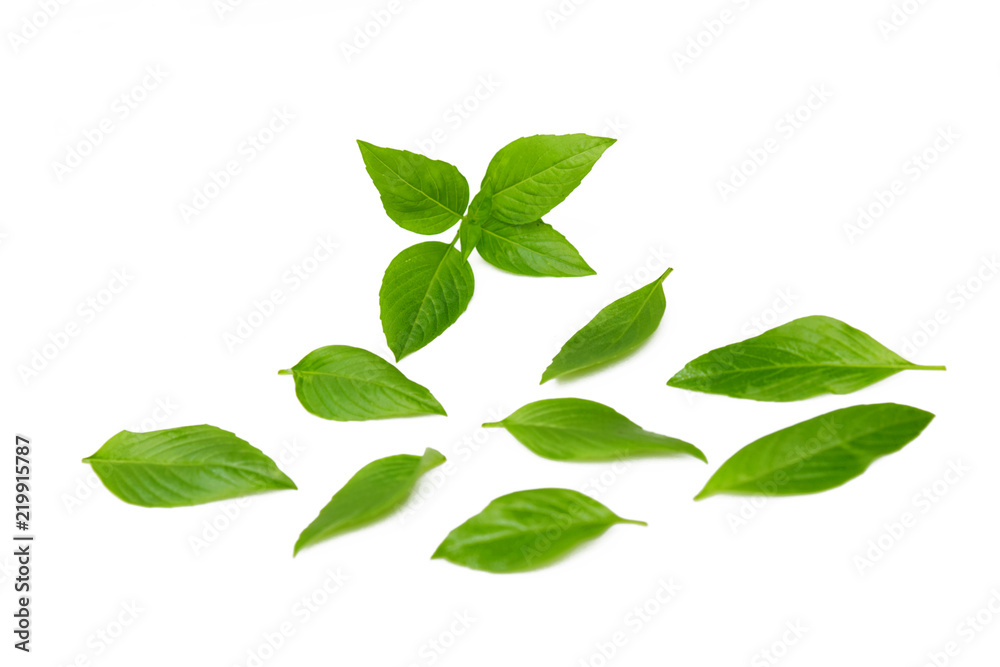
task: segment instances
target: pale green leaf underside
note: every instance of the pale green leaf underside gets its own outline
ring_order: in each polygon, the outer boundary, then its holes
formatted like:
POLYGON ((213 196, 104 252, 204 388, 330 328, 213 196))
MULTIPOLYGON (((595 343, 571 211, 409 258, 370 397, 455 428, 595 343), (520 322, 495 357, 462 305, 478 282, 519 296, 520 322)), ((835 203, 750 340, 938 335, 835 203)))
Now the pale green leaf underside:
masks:
POLYGON ((442 242, 424 242, 405 249, 393 259, 385 273, 379 295, 381 319, 387 342, 397 361, 428 344, 456 321, 465 310, 473 296, 474 278, 471 267, 458 250, 442 242))
POLYGON ((392 220, 405 229, 421 234, 432 235, 445 231, 461 218, 469 201, 469 186, 463 175, 451 164, 407 151, 379 147, 359 140, 358 144, 367 170, 380 195, 385 211, 392 220))
POLYGON ((523 224, 537 221, 562 201, 577 187, 606 149, 614 143, 614 139, 577 134, 569 135, 539 135, 517 139, 500 150, 491 161, 480 188, 492 194, 492 217, 507 224, 523 224))
POLYGON ((520 442, 536 454, 553 460, 586 462, 619 460, 628 458, 684 454, 706 461, 704 454, 695 446, 678 439, 646 431, 610 407, 591 401, 574 398, 558 398, 538 401, 524 406, 500 422, 483 424, 487 427, 504 427, 520 442))
POLYGON ((717 494, 788 496, 821 492, 841 485, 863 473, 874 460, 899 450, 919 435, 935 416, 931 413, 908 406, 887 403, 856 406, 834 411, 778 431, 755 441, 741 449, 720 467, 697 496, 698 500, 717 494))
POLYGON ((310 353, 293 367, 279 373, 294 376, 296 396, 307 411, 321 418, 339 421, 361 421, 433 414, 446 415, 445 410, 426 388, 410 380, 388 362, 374 354, 359 348, 342 345, 333 345, 320 348, 310 353))
POLYGON ((309 546, 370 524, 392 513, 404 503, 423 474, 445 462, 445 458, 440 452, 428 447, 422 456, 400 455, 379 459, 363 467, 336 493, 311 524, 304 529, 294 546, 294 554, 309 546))
POLYGON ((213 426, 199 425, 142 433, 123 431, 112 437, 94 454, 84 459, 111 492, 125 502, 145 507, 177 507, 194 505, 281 489, 296 489, 295 484, 263 453, 232 433, 213 426))
POLYGON ((453 530, 437 549, 432 558, 442 558, 462 566, 497 573, 508 573, 534 570, 556 562, 582 543, 600 536, 612 525, 623 523, 647 525, 643 522, 623 519, 600 503, 578 492, 566 489, 549 488, 516 492, 495 499, 481 512, 453 530))
POLYGON ((662 283, 673 269, 669 269, 655 281, 615 301, 600 311, 593 319, 566 342, 543 374, 541 382, 596 366, 621 357, 635 349, 655 332, 664 314, 666 304, 662 283))
POLYGON ((809 316, 792 321, 745 341, 716 349, 695 359, 668 381, 669 386, 696 391, 764 401, 786 402, 804 399, 823 394, 847 394, 861 389, 907 369, 943 369, 912 364, 885 347, 863 332, 835 319, 823 316, 809 316))
POLYGON ((529 276, 572 277, 594 275, 594 271, 580 255, 574 246, 561 234, 548 224, 540 220, 526 224, 512 225, 490 219, 482 228, 482 235, 477 247, 480 255, 485 261, 501 269, 512 273, 529 276))

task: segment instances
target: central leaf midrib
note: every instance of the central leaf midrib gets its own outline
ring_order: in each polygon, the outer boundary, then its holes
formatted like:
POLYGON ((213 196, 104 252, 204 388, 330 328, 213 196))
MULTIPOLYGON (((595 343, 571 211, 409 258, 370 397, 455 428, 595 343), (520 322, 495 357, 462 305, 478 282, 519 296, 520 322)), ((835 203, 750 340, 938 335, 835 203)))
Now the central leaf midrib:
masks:
POLYGON ((451 246, 446 246, 445 250, 433 273, 422 298, 414 319, 410 324, 410 329, 406 341, 403 346, 402 351, 408 350, 413 338, 414 333, 416 329, 416 323, 424 309, 425 304, 430 294, 432 285, 434 285, 441 268, 448 258, 451 246))
POLYGON ((293 373, 304 375, 326 376, 369 384, 389 390, 417 399, 419 398, 414 394, 409 393, 395 386, 381 382, 351 376, 328 372, 297 370, 292 368, 293 373))
POLYGON ((905 365, 879 364, 866 364, 854 362, 849 363, 831 362, 816 362, 805 364, 779 364, 768 366, 737 368, 712 372, 711 374, 705 373, 697 377, 717 376, 722 375, 764 371, 789 368, 833 368, 856 369, 885 370, 900 370, 919 369, 919 366, 912 364, 905 365))
POLYGON ((555 256, 545 254, 499 234, 482 226, 481 228, 483 232, 491 235, 516 247, 521 248, 528 252, 550 260, 570 266, 572 266, 570 263, 555 256))

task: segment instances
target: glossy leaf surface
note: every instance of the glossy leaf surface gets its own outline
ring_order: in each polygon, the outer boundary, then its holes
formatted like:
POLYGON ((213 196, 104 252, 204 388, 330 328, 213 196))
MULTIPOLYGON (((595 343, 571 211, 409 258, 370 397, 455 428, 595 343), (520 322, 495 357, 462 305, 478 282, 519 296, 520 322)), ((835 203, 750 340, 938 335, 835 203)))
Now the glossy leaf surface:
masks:
POLYGON ((141 433, 122 431, 111 438, 94 454, 84 459, 111 492, 125 502, 145 507, 177 507, 194 505, 281 489, 296 489, 295 484, 262 452, 232 433, 213 426, 198 425, 141 433))
POLYGON ((933 414, 908 406, 887 403, 856 406, 834 411, 781 430, 754 441, 737 452, 720 467, 697 496, 696 500, 719 494, 784 496, 816 493, 839 486, 863 473, 873 461, 897 451, 917 437, 934 418, 933 414))
POLYGON ((446 459, 440 452, 428 447, 423 456, 399 455, 379 459, 363 467, 336 493, 314 521, 303 530, 294 547, 294 554, 307 547, 370 524, 389 515, 406 501, 422 475, 428 471, 444 463, 446 459))
POLYGON ((614 524, 627 523, 647 525, 640 521, 627 520, 617 516, 602 504, 581 493, 567 489, 550 488, 516 492, 495 499, 481 512, 452 531, 438 548, 432 557, 445 559, 453 563, 475 569, 498 573, 522 572, 537 569, 554 563, 583 543, 598 537, 614 524))
POLYGON ((454 247, 440 242, 424 242, 405 249, 394 258, 385 272, 379 295, 381 320, 387 343, 397 361, 425 346, 452 325, 466 309, 474 293, 474 277, 470 265, 454 247))
POLYGON ((374 354, 359 348, 342 345, 333 345, 320 348, 310 353, 291 369, 283 370, 278 374, 294 376, 296 396, 307 411, 321 418, 339 421, 359 421, 434 414, 445 415, 445 410, 426 388, 410 380, 388 362, 374 354))
POLYGON ((615 301, 600 311, 596 316, 565 343, 542 376, 542 383, 554 378, 579 371, 611 361, 631 352, 654 333, 663 316, 666 304, 662 283, 673 269, 668 269, 655 281, 615 301))
POLYGON ((944 370, 944 367, 932 367, 913 364, 888 349, 863 332, 835 319, 823 316, 811 316, 798 319, 741 342, 713 350, 690 362, 667 383, 673 387, 754 400, 782 402, 800 400, 823 394, 847 394, 861 389, 904 370, 944 370))
POLYGON ((576 398, 558 398, 538 401, 524 406, 499 422, 483 424, 484 427, 503 427, 530 450, 543 457, 561 461, 610 461, 636 457, 681 454, 691 455, 705 462, 705 455, 693 445, 678 439, 646 431, 613 409, 600 403, 576 398))

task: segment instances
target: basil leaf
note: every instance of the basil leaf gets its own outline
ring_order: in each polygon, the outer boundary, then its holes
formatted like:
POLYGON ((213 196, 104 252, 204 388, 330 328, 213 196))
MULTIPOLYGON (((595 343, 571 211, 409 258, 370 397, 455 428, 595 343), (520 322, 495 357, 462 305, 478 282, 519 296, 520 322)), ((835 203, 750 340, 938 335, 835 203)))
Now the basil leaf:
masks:
POLYGON ((615 139, 589 136, 584 134, 568 135, 539 135, 517 139, 500 150, 489 163, 481 188, 492 193, 492 216, 501 222, 512 224, 536 222, 562 201, 577 187, 606 149, 615 143, 615 139))
POLYGON ((294 556, 304 548, 372 523, 390 514, 407 500, 420 477, 428 471, 444 463, 446 459, 441 453, 428 447, 423 456, 405 455, 391 456, 373 461, 362 468, 338 491, 320 512, 316 519, 303 530, 294 547, 294 556))
POLYGON ((704 454, 695 446, 677 439, 646 431, 613 409, 597 402, 575 398, 558 398, 538 401, 524 406, 500 422, 484 423, 483 427, 503 427, 530 450, 543 457, 560 461, 609 461, 635 457, 671 454, 687 454, 707 462, 704 454))
POLYGON ((477 247, 480 255, 485 261, 503 270, 522 275, 535 276, 572 277, 594 275, 594 270, 585 262, 576 249, 556 230, 541 220, 521 225, 511 225, 491 219, 482 226, 482 237, 477 247))
POLYGON ((664 314, 666 302, 661 284, 673 269, 667 269, 660 277, 651 283, 615 301, 600 311, 593 319, 566 342, 543 374, 541 383, 616 359, 632 351, 655 332, 664 314))
POLYGON ((470 205, 466 219, 470 222, 481 225, 488 219, 492 209, 492 194, 487 190, 481 189, 473 199, 470 205))
POLYGON ((296 489, 295 484, 262 452, 230 432, 208 425, 199 425, 142 433, 122 431, 111 438, 94 454, 84 459, 111 492, 125 502, 145 507, 177 507, 194 505, 281 489, 296 489))
POLYGON ((699 500, 717 494, 784 496, 815 493, 839 486, 860 475, 878 458, 896 452, 919 435, 935 416, 931 413, 908 406, 887 403, 872 405, 863 405, 837 410, 783 429, 759 439, 741 449, 720 467, 695 499, 699 500))
POLYGON ((703 392, 756 400, 782 402, 800 400, 823 394, 845 394, 853 392, 907 369, 944 370, 944 366, 921 366, 913 364, 892 352, 866 334, 838 320, 822 316, 811 316, 798 319, 741 342, 716 349, 692 361, 668 381, 669 386, 703 392))
POLYGON ((432 235, 445 231, 461 218, 469 201, 469 186, 464 176, 451 164, 406 151, 380 147, 358 140, 358 144, 368 173, 380 194, 383 206, 388 216, 402 228, 421 234, 432 235))
POLYGON ((480 513, 453 530, 436 550, 432 558, 443 558, 453 563, 475 569, 498 573, 520 572, 537 569, 553 563, 582 543, 600 536, 613 525, 629 523, 646 526, 646 522, 623 519, 598 502, 578 492, 566 489, 548 488, 516 492, 495 499, 480 513))
POLYGON ((480 225, 463 220, 460 227, 460 239, 462 255, 462 260, 466 261, 481 239, 482 229, 480 225))
POLYGON ((322 418, 339 421, 357 421, 417 416, 429 414, 446 415, 445 410, 426 388, 407 379, 399 370, 377 355, 359 348, 342 345, 331 345, 314 350, 290 369, 279 371, 279 375, 292 375, 295 383, 296 396, 307 411, 322 418))
POLYGON ((397 361, 426 345, 456 321, 465 310, 473 296, 474 278, 471 267, 453 247, 440 242, 424 242, 406 249, 395 257, 386 270, 379 295, 382 326, 387 342, 397 361))

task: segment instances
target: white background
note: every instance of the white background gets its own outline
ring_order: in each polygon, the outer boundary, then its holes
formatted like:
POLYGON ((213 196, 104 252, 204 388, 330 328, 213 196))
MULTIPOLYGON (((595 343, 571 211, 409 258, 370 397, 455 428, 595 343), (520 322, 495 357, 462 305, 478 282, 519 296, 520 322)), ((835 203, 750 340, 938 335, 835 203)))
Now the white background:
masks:
MULTIPOLYGON (((349 61, 342 49, 388 2, 249 1, 220 17, 211 0, 68 2, 24 43, 11 43, 40 9, 31 0, 7 0, 2 11, 0 260, 3 438, 28 434, 34 446, 34 653, 14 652, 5 610, 3 664, 194 665, 272 665, 765 665, 771 649, 785 666, 922 665, 955 641, 948 665, 993 665, 1000 650, 1000 615, 970 635, 966 623, 1000 591, 996 414, 998 282, 989 263, 999 248, 996 203, 1000 5, 986 0, 925 3, 888 36, 878 25, 893 14, 892 2, 586 2, 554 24, 552 2, 404 1, 388 25, 349 61), (475 189, 493 152, 520 135, 581 132, 619 137, 580 187, 548 217, 599 273, 583 279, 538 279, 502 274, 475 257, 476 297, 458 323, 399 368, 432 390, 451 416, 366 423, 325 423, 297 405, 291 379, 275 375, 318 346, 350 343, 390 358, 377 315, 382 270, 397 252, 420 239, 387 219, 353 141, 416 150, 441 127, 432 155, 458 165, 475 189), (842 318, 919 363, 949 365, 948 373, 909 372, 851 395, 775 405, 686 393, 664 384, 690 358, 770 326, 811 313, 842 318), (840 489, 813 496, 768 500, 753 513, 740 497, 691 500, 720 462, 755 438, 838 407, 887 401, 909 404, 938 414, 923 436, 840 489), (301 490, 254 497, 251 502, 154 511, 126 505, 98 486, 81 460, 121 429, 164 428, 203 422, 230 429, 277 459, 301 490), (585 489, 622 516, 647 520, 650 527, 619 526, 556 567, 524 575, 494 576, 428 558, 447 532, 503 493, 546 485, 585 489), (687 439, 708 453, 708 467, 692 459, 639 460, 626 469, 554 463, 534 456, 504 432, 477 427, 532 400, 572 395, 608 403, 648 429, 687 439), (374 458, 426 448, 442 450, 454 464, 415 511, 290 557, 295 537, 353 472, 374 458), (539 375, 562 343, 600 308, 669 265, 666 316, 651 342, 623 363, 580 380, 538 386, 539 375), (230 350, 223 339, 275 288, 286 298, 246 341, 230 350), (186 221, 180 211, 233 158, 242 170, 200 214, 186 221), (724 202, 717 186, 772 137, 779 149, 724 202), (845 228, 897 178, 906 189, 853 243, 845 228), (239 146, 267 125, 275 109, 287 109, 295 119, 250 161, 239 146), (105 118, 113 130, 61 180, 55 169, 105 118), (321 237, 339 248, 297 287, 282 276, 312 256, 321 237), (907 167, 949 127, 957 139, 915 180, 907 167), (732 20, 685 66, 675 60, 724 9, 732 20), (126 271, 129 284, 91 317, 85 300, 102 297, 115 271, 126 271), (285 622, 294 632, 275 653, 262 645, 285 622), (60 350, 44 347, 72 322, 80 329, 60 350), (895 539, 884 532, 907 512, 917 523, 895 539), (37 375, 21 376, 43 348, 51 357, 37 375), (858 566, 877 540, 888 547, 871 567, 858 566), (347 581, 331 596, 319 591, 337 570, 347 581), (681 590, 666 604, 655 598, 670 580, 681 590), (812 89, 825 88, 832 96, 807 111, 812 89), (782 118, 798 110, 805 120, 791 133, 782 118), (326 602, 304 615, 302 597, 326 602), (937 484, 933 504, 916 499, 937 484), (122 119, 122 94, 136 106, 122 119)), ((11 557, 4 555, 2 609, 12 610, 11 557)), ((13 513, 10 466, 4 466, 4 517, 13 513)))

